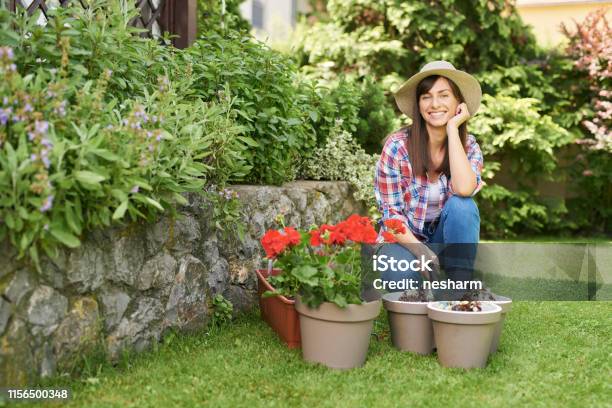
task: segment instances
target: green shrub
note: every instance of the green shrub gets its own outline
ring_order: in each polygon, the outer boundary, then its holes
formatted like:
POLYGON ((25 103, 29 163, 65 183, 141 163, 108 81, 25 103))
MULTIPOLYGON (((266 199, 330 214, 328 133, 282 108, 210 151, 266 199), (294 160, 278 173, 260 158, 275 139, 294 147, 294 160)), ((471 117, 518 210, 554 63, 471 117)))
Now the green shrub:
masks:
POLYGON ((376 200, 374 194, 374 171, 379 155, 371 155, 365 152, 348 132, 341 129, 341 123, 337 123, 336 127, 332 130, 326 143, 323 147, 315 149, 312 159, 305 164, 302 176, 307 179, 339 181, 347 181, 354 187, 354 198, 363 202, 370 208, 376 207, 376 200))
MULTIPOLYGON (((162 211, 173 212, 176 204, 186 202, 181 193, 192 191, 202 191, 206 184, 222 185, 230 178, 234 179, 247 174, 250 169, 243 155, 251 140, 241 135, 244 129, 237 124, 229 101, 213 104, 177 93, 190 87, 191 76, 181 76, 172 81, 165 75, 141 81, 142 88, 120 88, 121 80, 133 85, 145 77, 136 74, 133 83, 129 77, 118 81, 116 72, 105 68, 96 79, 91 76, 103 66, 94 64, 95 69, 85 69, 83 56, 96 53, 85 47, 93 44, 83 40, 78 47, 69 38, 81 38, 81 31, 96 32, 97 44, 112 44, 113 31, 101 30, 108 20, 92 18, 87 26, 79 21, 91 12, 73 8, 51 13, 48 28, 36 27, 33 23, 37 17, 14 17, 0 10, 1 36, 21 48, 1 47, 0 59, 0 219, 0 239, 8 238, 22 256, 27 255, 37 263, 41 249, 53 258, 58 245, 77 247, 84 231, 109 225, 114 222, 135 220, 141 218, 151 221, 162 211), (45 49, 48 53, 37 68, 28 51, 45 49), (23 30, 11 31, 12 26, 23 30)), ((131 35, 125 43, 136 50, 143 46, 154 48, 156 43, 131 35)), ((150 72, 165 72, 166 65, 159 66, 153 59, 150 72)), ((132 65, 142 61, 142 56, 130 55, 132 65)), ((130 19, 128 13, 117 18, 130 19)), ((107 55, 111 64, 117 63, 107 55)))
POLYGON ((296 43, 296 49, 302 64, 316 64, 323 61, 335 61, 337 72, 356 71, 361 75, 371 73, 377 77, 396 72, 405 77, 417 71, 426 61, 444 59, 469 72, 478 72, 488 70, 496 66, 513 66, 535 55, 535 39, 518 15, 512 3, 502 0, 494 0, 476 5, 471 0, 440 0, 433 6, 429 2, 385 0, 330 0, 327 4, 330 21, 315 24, 309 28, 301 27, 296 43))
POLYGON ((516 99, 512 97, 499 95, 495 97, 484 95, 479 114, 470 120, 469 129, 477 138, 485 157, 485 166, 482 178, 491 183, 500 167, 502 162, 508 165, 507 171, 515 185, 512 189, 495 184, 487 186, 476 196, 481 210, 482 232, 489 237, 502 237, 522 233, 540 232, 545 229, 558 227, 552 223, 565 210, 562 203, 549 208, 538 198, 535 188, 537 180, 558 178, 556 153, 558 149, 570 143, 575 139, 569 132, 553 122, 550 117, 539 113, 538 100, 529 98, 516 99))
POLYGON ((245 127, 246 134, 251 138, 247 159, 252 168, 246 179, 253 183, 278 184, 295 178, 300 158, 306 156, 316 143, 316 136, 311 121, 311 107, 303 104, 307 97, 303 94, 298 82, 297 69, 290 59, 243 34, 231 32, 224 36, 214 32, 207 32, 182 55, 182 63, 191 67, 195 79, 192 90, 194 96, 208 100, 231 99, 238 115, 236 120, 245 127))

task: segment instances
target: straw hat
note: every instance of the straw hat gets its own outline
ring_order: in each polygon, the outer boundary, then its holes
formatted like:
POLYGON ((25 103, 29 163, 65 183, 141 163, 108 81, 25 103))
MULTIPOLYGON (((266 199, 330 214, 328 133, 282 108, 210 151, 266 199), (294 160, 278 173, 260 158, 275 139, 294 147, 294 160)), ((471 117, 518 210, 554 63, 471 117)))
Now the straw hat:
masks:
POLYGON ((415 74, 402 84, 398 91, 394 94, 396 102, 400 110, 409 117, 412 118, 413 107, 416 99, 416 88, 420 81, 428 76, 437 75, 443 76, 453 81, 459 88, 464 98, 471 116, 473 116, 478 110, 482 96, 482 92, 479 82, 471 75, 463 71, 458 70, 450 63, 446 61, 432 61, 423 66, 419 73, 415 74))

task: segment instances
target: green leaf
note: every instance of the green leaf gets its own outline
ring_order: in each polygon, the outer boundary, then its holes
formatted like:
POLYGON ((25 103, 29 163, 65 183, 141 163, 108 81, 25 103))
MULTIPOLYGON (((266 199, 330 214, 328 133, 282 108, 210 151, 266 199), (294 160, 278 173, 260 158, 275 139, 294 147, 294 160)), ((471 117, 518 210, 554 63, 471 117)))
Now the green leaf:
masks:
POLYGON ((50 231, 51 235, 63 244, 71 248, 75 248, 80 246, 80 241, 77 237, 70 233, 62 229, 52 227, 50 231))
POLYGON ((74 173, 76 178, 85 188, 90 189, 97 189, 101 188, 100 183, 106 179, 106 177, 97 173, 89 171, 78 171, 74 173))
POLYGON ((164 209, 162 205, 157 201, 149 197, 144 197, 144 200, 148 203, 152 205, 161 211, 164 211, 164 209))
POLYGON ((112 216, 112 220, 117 220, 122 219, 128 207, 128 201, 126 200, 121 203, 114 212, 112 216))

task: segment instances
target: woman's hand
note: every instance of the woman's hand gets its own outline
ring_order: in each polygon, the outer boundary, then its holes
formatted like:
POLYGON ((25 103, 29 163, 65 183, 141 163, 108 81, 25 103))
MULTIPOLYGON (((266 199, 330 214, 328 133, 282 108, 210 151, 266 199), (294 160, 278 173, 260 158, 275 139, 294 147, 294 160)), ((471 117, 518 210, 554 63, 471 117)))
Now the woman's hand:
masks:
POLYGON ((467 121, 471 117, 466 103, 461 103, 457 108, 456 115, 447 122, 447 131, 449 128, 458 129, 460 125, 467 121))

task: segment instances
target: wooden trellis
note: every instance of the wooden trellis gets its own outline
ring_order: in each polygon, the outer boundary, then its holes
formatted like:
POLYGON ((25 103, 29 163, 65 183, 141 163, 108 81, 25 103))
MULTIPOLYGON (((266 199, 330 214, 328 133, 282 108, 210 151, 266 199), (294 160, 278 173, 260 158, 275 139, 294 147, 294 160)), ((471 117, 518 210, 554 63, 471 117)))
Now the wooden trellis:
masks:
MULTIPOLYGON (((171 41, 176 48, 184 48, 188 46, 195 40, 197 28, 197 15, 196 8, 197 0, 135 0, 137 7, 140 11, 139 15, 131 22, 133 26, 146 29, 144 36, 153 37, 160 37, 164 31, 177 36, 171 41)), ((26 8, 30 15, 40 9, 42 13, 41 18, 47 19, 49 7, 58 6, 65 6, 70 3, 78 3, 85 8, 88 2, 81 0, 9 0, 9 8, 13 11, 18 7, 26 8)))

